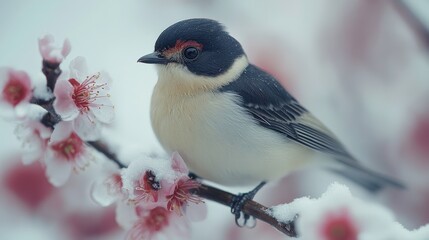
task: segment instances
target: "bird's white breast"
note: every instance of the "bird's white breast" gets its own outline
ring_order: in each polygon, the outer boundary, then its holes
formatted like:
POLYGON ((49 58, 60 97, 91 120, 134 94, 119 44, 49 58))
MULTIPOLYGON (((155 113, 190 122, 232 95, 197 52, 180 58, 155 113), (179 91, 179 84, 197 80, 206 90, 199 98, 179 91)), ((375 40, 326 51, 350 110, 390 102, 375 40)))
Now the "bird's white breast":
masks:
POLYGON ((151 104, 151 120, 154 131, 158 139, 167 152, 178 151, 192 171, 203 178, 222 184, 231 185, 248 185, 265 180, 269 180, 283 176, 290 171, 305 165, 314 153, 307 148, 299 145, 290 143, 285 136, 260 126, 237 104, 238 96, 232 93, 219 93, 208 88, 204 88, 194 91, 184 91, 187 83, 179 83, 187 80, 174 78, 177 74, 165 72, 163 68, 153 94, 151 104))

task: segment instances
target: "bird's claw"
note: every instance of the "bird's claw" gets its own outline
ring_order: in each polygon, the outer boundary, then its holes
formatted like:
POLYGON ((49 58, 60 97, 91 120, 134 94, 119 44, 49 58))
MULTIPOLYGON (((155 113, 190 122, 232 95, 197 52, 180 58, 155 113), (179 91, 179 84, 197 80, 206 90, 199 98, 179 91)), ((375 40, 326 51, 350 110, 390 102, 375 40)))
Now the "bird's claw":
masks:
POLYGON ((241 211, 243 207, 245 202, 252 199, 254 197, 249 194, 250 193, 246 193, 244 194, 240 194, 235 197, 234 197, 231 208, 231 213, 234 214, 235 218, 235 222, 237 226, 241 227, 245 227, 252 228, 256 226, 256 219, 252 216, 241 211), (248 220, 250 219, 251 221, 248 220))
POLYGON ((265 182, 261 182, 256 188, 249 192, 239 194, 233 198, 231 206, 231 213, 234 214, 235 218, 235 222, 237 226, 242 227, 254 228, 256 225, 256 221, 255 217, 251 216, 250 215, 243 212, 242 211, 244 204, 248 201, 253 199, 256 194, 265 184, 265 182), (240 219, 244 219, 241 222, 240 219))
POLYGON ((243 217, 241 217, 241 212, 239 212, 238 215, 235 215, 235 222, 237 226, 241 227, 254 228, 256 225, 256 218, 247 214, 243 213, 243 217))
POLYGON ((189 172, 188 175, 189 178, 194 180, 201 179, 199 176, 192 172, 189 172))

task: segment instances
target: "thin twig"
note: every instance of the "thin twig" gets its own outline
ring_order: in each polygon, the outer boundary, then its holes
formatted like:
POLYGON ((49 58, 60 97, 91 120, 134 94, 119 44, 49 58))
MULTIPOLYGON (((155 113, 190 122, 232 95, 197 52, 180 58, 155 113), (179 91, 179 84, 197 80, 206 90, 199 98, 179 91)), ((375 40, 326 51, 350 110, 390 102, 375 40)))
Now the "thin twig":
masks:
POLYGON ((126 168, 126 164, 125 166, 122 162, 120 162, 115 153, 114 153, 108 149, 106 144, 105 144, 100 141, 88 141, 87 144, 91 146, 98 151, 104 155, 110 160, 114 162, 119 168, 126 168))

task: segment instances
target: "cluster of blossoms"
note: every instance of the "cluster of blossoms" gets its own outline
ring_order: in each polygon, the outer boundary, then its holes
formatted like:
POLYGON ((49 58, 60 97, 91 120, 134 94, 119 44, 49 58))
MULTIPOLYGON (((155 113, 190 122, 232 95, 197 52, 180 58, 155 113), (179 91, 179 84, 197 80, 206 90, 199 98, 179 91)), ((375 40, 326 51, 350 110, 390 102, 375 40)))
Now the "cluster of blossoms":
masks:
POLYGON ((59 186, 65 183, 73 170, 84 169, 93 158, 85 142, 99 139, 102 126, 112 122, 114 114, 112 105, 108 94, 110 78, 107 74, 103 73, 88 74, 85 60, 80 56, 70 62, 70 71, 61 72, 58 65, 70 54, 71 46, 69 41, 65 40, 62 47, 55 47, 53 36, 49 35, 39 39, 39 49, 43 59, 43 71, 47 78, 46 83, 41 90, 34 87, 28 74, 23 71, 18 71, 11 68, 0 68, 0 104, 3 116, 18 122, 16 133, 23 144, 23 160, 25 164, 40 160, 46 167, 46 173, 50 182, 55 186, 59 186))
POLYGON ((318 239, 323 240, 373 240, 377 239, 408 240, 426 239, 429 234, 429 224, 417 230, 410 231, 403 227, 400 223, 396 222, 391 211, 379 205, 373 204, 367 202, 353 197, 349 190, 346 186, 334 182, 321 197, 317 199, 303 198, 295 199, 292 203, 280 205, 273 207, 270 212, 275 218, 282 222, 286 222, 296 220, 296 229, 298 233, 299 239, 306 240, 318 239))
MULTIPOLYGON (((49 35, 39 39, 39 49, 43 59, 43 72, 46 77, 46 83, 42 88, 33 86, 30 78, 27 73, 9 68, 0 68, 0 105, 4 116, 18 122, 15 133, 22 142, 23 151, 22 158, 24 164, 40 161, 44 167, 47 178, 55 186, 61 186, 66 182, 73 171, 84 170, 95 157, 89 143, 100 139, 102 128, 112 122, 114 117, 114 108, 109 98, 110 77, 104 72, 89 73, 84 57, 78 57, 72 60, 68 71, 61 72, 59 66, 71 51, 70 41, 65 40, 61 48, 55 46, 53 37, 49 35)), ((199 220, 205 217, 206 210, 200 199, 191 193, 199 187, 200 183, 188 177, 188 169, 181 157, 176 152, 171 159, 160 159, 148 158, 132 162, 129 167, 121 170, 116 168, 104 171, 107 176, 101 181, 95 183, 92 192, 93 199, 104 206, 117 203, 117 222, 128 230, 128 239, 152 239, 162 235, 188 236, 188 220, 199 220), (200 207, 188 208, 188 203, 193 203, 200 207)))
POLYGON ((192 194, 192 191, 197 189, 200 183, 188 177, 188 169, 181 156, 174 152, 171 159, 147 157, 133 161, 128 168, 118 171, 111 171, 108 175, 93 186, 92 196, 95 201, 104 206, 116 203, 117 217, 117 221, 123 228, 128 229, 127 239, 133 240, 140 239, 152 239, 161 237, 187 238, 189 231, 188 221, 198 221, 204 219, 206 214, 206 209, 200 198, 192 194))

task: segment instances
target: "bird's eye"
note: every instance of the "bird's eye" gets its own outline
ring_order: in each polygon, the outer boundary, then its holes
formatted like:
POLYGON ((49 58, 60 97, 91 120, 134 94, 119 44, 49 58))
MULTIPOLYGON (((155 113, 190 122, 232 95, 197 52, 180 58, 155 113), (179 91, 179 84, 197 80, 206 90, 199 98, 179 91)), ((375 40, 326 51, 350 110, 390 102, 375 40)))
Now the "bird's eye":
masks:
POLYGON ((183 50, 183 55, 186 60, 192 60, 196 59, 199 55, 199 50, 197 48, 193 47, 189 47, 183 50))

